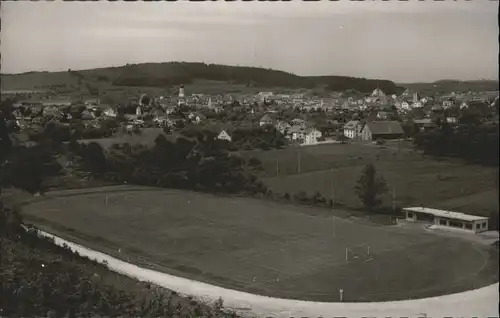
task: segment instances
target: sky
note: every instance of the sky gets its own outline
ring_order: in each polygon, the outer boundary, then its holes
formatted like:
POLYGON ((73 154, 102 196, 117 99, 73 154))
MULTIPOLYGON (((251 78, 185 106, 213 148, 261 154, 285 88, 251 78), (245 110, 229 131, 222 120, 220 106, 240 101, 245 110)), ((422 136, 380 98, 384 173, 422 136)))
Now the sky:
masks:
POLYGON ((183 61, 272 68, 306 76, 335 75, 388 79, 399 83, 453 79, 465 80, 498 79, 498 1, 483 0, 435 1, 336 1, 306 2, 295 0, 288 2, 227 2, 223 1, 191 2, 181 0, 176 2, 113 2, 11 1, 3 2, 1 8, 1 73, 17 73, 31 71, 61 71, 123 65, 129 63, 183 61))

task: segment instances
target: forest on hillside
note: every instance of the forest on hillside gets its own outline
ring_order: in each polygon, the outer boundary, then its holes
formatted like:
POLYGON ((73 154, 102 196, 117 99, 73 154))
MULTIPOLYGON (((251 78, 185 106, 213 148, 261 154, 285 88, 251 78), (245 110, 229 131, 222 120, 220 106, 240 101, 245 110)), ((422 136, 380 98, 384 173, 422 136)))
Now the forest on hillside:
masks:
POLYGON ((244 84, 248 86, 277 87, 302 88, 314 88, 320 86, 324 86, 333 91, 342 91, 348 89, 353 89, 365 93, 371 92, 378 87, 388 93, 395 93, 398 89, 395 83, 387 80, 377 80, 340 76, 313 76, 305 77, 282 71, 262 68, 220 65, 199 63, 186 63, 173 62, 169 63, 129 65, 120 76, 113 80, 113 86, 148 86, 161 87, 184 84, 189 84, 198 79, 221 81, 237 84, 244 84))
POLYGON ((20 74, 2 74, 2 89, 9 89, 34 88, 43 86, 60 85, 99 85, 106 83, 121 87, 170 87, 182 84, 187 85, 199 80, 217 81, 254 87, 271 88, 277 87, 310 89, 321 87, 331 91, 342 91, 350 89, 364 93, 369 93, 378 87, 388 94, 396 93, 402 91, 394 82, 387 80, 380 80, 340 76, 300 76, 283 71, 254 67, 233 66, 199 63, 177 62, 169 62, 165 63, 153 63, 129 64, 119 67, 114 67, 84 70, 69 70, 65 72, 32 72, 20 74))

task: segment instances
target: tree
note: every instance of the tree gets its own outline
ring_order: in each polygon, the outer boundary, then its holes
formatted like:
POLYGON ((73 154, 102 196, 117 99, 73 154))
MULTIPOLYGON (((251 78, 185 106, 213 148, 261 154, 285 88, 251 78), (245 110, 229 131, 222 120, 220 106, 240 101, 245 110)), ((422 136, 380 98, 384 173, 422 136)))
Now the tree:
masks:
POLYGON ((459 119, 460 124, 477 127, 481 122, 481 116, 480 112, 476 109, 467 109, 463 111, 459 119))
POLYGON ((62 168, 56 159, 50 147, 43 144, 41 144, 31 147, 13 147, 8 165, 5 171, 5 178, 4 183, 26 191, 33 194, 39 192, 43 192, 44 188, 43 182, 46 178, 56 176, 60 174, 62 168))
POLYGON ((257 170, 262 170, 262 162, 258 159, 254 157, 251 157, 248 162, 248 165, 254 169, 257 170))
POLYGON ((371 212, 375 210, 382 202, 379 196, 387 192, 387 187, 385 179, 382 176, 378 177, 376 175, 376 167, 372 164, 368 164, 364 168, 360 177, 355 187, 355 192, 358 196, 366 209, 371 212))
POLYGON ((380 146, 384 146, 386 144, 386 140, 380 138, 376 140, 376 144, 380 146))
POLYGON ((402 124, 402 127, 404 132, 405 138, 412 138, 417 133, 418 129, 414 121, 410 119, 402 124))
POLYGON ((84 165, 90 172, 94 174, 99 175, 103 174, 106 170, 106 163, 107 165, 106 158, 104 152, 102 148, 98 143, 93 142, 83 147, 83 155, 84 165))
POLYGON ((9 154, 12 149, 13 145, 9 135, 7 124, 4 116, 4 112, 0 110, 0 211, 3 207, 2 193, 3 175, 3 171, 9 154))

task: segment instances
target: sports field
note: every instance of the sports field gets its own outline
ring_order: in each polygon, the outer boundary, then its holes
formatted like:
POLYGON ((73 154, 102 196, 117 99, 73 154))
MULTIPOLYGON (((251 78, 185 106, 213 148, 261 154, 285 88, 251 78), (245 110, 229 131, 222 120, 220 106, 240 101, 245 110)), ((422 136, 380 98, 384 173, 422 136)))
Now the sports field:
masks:
POLYGON ((295 206, 244 198, 224 198, 198 193, 131 186, 119 186, 109 188, 65 191, 49 194, 44 198, 23 207, 23 213, 26 219, 55 234, 123 259, 166 272, 229 288, 276 297, 323 301, 339 301, 339 289, 343 289, 343 301, 379 301, 425 297, 477 288, 498 281, 497 264, 499 255, 488 247, 462 240, 409 229, 371 225, 350 220, 319 217, 305 210, 313 208, 295 206))
POLYGON ((354 187, 365 165, 372 162, 375 166, 378 174, 385 178, 390 189, 383 198, 386 205, 392 206, 392 188, 395 188, 395 203, 400 206, 421 205, 437 208, 450 209, 465 213, 487 215, 498 212, 498 169, 469 164, 456 160, 438 160, 424 156, 408 148, 409 145, 393 143, 385 149, 371 145, 349 144, 333 144, 267 151, 244 152, 245 157, 255 156, 261 160, 264 168, 262 175, 266 184, 276 192, 294 193, 304 191, 311 195, 317 191, 327 198, 331 198, 334 189, 336 202, 355 208, 360 207, 360 202, 354 191, 354 187))

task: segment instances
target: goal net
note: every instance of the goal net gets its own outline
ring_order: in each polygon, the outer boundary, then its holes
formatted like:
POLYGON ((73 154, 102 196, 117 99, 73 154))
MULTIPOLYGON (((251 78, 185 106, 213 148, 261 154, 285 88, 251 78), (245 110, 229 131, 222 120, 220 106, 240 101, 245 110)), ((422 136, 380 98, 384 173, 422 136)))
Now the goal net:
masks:
POLYGON ((368 244, 363 244, 361 245, 353 246, 345 248, 345 258, 346 262, 359 261, 368 261, 372 259, 372 257, 370 247, 368 244))

